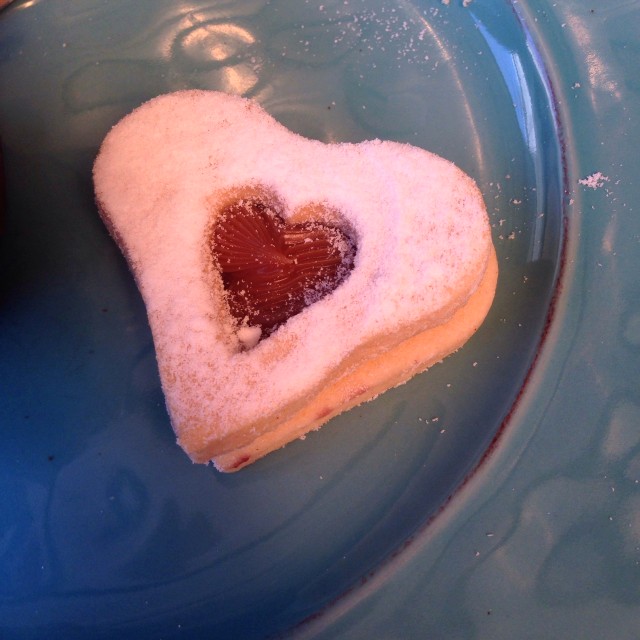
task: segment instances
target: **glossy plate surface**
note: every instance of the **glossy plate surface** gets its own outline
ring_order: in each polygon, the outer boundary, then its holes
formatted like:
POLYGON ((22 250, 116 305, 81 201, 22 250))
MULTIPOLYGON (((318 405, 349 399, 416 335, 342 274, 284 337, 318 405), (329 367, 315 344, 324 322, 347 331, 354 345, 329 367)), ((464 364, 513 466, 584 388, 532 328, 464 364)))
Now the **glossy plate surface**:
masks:
POLYGON ((640 223, 635 215, 639 101, 640 3, 618 1, 591 8, 582 2, 456 2, 247 0, 240 2, 18 0, 0 14, 0 121, 8 199, 0 244, 0 632, 2 638, 262 638, 280 634, 314 638, 636 637, 640 594, 640 400, 638 396, 640 223), (91 164, 104 133, 124 114, 153 95, 188 87, 212 88, 253 97, 291 130, 329 142, 387 138, 423 146, 454 161, 476 179, 487 201, 502 270, 497 297, 488 320, 471 342, 443 364, 233 476, 191 464, 176 445, 165 411, 145 311, 126 265, 99 220, 92 201, 91 164))

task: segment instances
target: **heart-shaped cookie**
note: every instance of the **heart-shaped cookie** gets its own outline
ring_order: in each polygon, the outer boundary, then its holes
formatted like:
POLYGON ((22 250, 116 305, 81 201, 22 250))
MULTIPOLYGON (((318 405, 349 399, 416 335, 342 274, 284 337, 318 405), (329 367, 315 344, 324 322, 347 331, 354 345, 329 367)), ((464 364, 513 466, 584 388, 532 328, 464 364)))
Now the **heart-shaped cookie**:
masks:
POLYGON ((256 197, 248 197, 231 204, 219 213, 214 224, 210 247, 221 274, 231 314, 241 326, 260 328, 260 337, 266 337, 276 328, 305 308, 329 294, 345 279, 353 266, 355 247, 353 241, 340 229, 334 226, 313 222, 287 224, 274 197, 267 200, 256 197))
MULTIPOLYGON (((163 389, 178 442, 195 462, 213 461, 220 470, 235 470, 327 421, 331 417, 408 379, 461 346, 482 322, 493 299, 497 270, 487 214, 480 193, 472 180, 450 162, 413 146, 376 140, 354 144, 325 144, 297 136, 276 122, 254 102, 216 92, 188 91, 156 97, 119 122, 106 137, 94 166, 95 197, 103 219, 125 255, 143 295, 154 340, 163 389), (273 240, 263 227, 301 225, 307 236, 316 224, 338 228, 352 245, 330 269, 348 272, 331 292, 315 283, 301 297, 313 303, 300 307, 299 291, 294 315, 271 310, 271 298, 265 303, 270 319, 239 303, 244 286, 230 286, 224 256, 212 253, 212 244, 232 244, 268 269, 273 268, 273 240), (233 216, 232 235, 218 234, 234 206, 247 201, 263 201, 282 221, 269 217, 259 229, 240 230, 242 216, 233 216), (261 341, 246 334, 262 324, 272 324, 261 341)), ((258 287, 258 297, 266 290, 279 288, 269 281, 258 287)))

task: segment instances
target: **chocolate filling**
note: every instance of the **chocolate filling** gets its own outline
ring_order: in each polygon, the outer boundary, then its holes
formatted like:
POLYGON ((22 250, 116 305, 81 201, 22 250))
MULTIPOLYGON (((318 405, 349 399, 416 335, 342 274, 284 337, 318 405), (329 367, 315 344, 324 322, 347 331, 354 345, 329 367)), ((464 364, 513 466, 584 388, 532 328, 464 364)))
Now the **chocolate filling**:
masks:
POLYGON ((302 310, 330 293, 344 281, 353 267, 356 249, 354 241, 339 228, 317 222, 287 224, 275 205, 255 196, 235 202, 223 209, 217 217, 212 233, 211 250, 221 273, 230 313, 241 326, 260 326, 263 338, 302 310))

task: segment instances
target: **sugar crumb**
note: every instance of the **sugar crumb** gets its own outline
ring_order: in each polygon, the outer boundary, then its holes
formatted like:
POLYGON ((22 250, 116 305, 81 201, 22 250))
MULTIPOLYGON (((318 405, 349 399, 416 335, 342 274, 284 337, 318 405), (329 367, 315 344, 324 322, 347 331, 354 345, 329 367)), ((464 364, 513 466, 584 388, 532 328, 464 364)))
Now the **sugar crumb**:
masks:
POLYGON ((246 325, 239 328, 237 332, 237 337, 239 341, 245 349, 251 349, 257 345, 261 337, 262 331, 260 326, 246 326, 246 325))
POLYGON ((604 175, 600 172, 597 172, 590 175, 585 178, 578 180, 578 183, 582 185, 595 190, 602 187, 605 182, 609 182, 609 177, 604 175))

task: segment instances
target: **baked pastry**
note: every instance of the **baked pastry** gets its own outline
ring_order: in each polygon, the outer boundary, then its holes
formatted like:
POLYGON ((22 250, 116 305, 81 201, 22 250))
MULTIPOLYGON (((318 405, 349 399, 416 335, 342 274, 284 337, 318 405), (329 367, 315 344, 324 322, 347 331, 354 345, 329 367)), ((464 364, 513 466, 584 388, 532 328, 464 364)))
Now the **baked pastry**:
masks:
POLYGON ((375 140, 354 144, 327 144, 297 136, 278 123, 253 101, 212 91, 183 91, 154 98, 121 120, 106 136, 94 165, 95 197, 101 217, 126 257, 146 305, 167 405, 178 442, 195 463, 213 461, 220 471, 233 471, 319 426, 334 416, 405 381, 460 347, 482 323, 493 299, 497 276, 497 264, 483 198, 472 179, 446 160, 409 145, 375 140))

